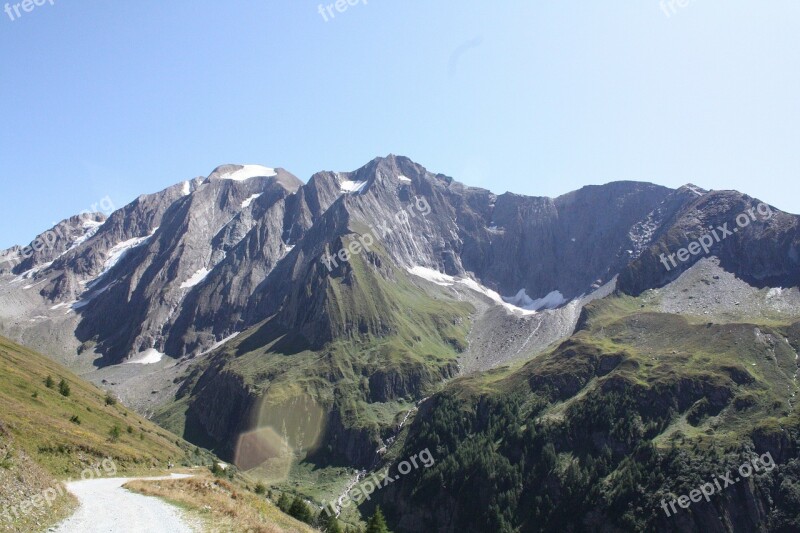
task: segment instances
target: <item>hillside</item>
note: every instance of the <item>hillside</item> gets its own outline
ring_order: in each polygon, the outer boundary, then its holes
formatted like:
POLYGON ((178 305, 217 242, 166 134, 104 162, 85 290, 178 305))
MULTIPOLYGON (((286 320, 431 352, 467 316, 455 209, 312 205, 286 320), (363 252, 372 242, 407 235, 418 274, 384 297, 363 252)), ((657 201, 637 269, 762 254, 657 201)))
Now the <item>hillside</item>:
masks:
POLYGON ((796 531, 800 524, 800 461, 800 414, 796 408, 800 322, 791 318, 734 322, 696 321, 660 311, 660 296, 649 291, 638 298, 620 295, 587 305, 578 330, 571 338, 520 367, 458 379, 426 403, 412 425, 401 456, 429 447, 438 461, 432 468, 416 471, 381 492, 378 500, 401 531, 796 531), (742 483, 667 516, 662 506, 751 460, 766 457, 773 468, 762 468, 742 483))
POLYGON ((166 471, 169 463, 187 466, 208 463, 211 456, 145 419, 116 402, 102 390, 77 377, 64 367, 33 351, 0 337, 0 508, 0 512, 8 511, 11 518, 0 516, 0 531, 30 531, 56 522, 69 511, 72 501, 68 494, 60 490, 55 497, 52 510, 46 505, 30 508, 31 512, 15 517, 12 509, 51 488, 59 489, 59 481, 93 476, 154 474, 166 471), (63 380, 69 390, 68 397, 62 394, 66 387, 60 385, 63 380), (46 385, 49 376, 52 380, 52 388, 46 385))

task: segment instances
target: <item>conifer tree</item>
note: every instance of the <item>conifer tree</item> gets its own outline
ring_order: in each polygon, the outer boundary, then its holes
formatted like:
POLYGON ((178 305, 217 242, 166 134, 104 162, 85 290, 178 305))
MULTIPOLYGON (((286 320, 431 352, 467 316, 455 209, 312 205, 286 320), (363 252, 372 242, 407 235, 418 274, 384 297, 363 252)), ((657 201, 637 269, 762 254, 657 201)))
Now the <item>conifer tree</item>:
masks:
POLYGON ((369 520, 367 526, 366 533, 389 533, 385 518, 379 506, 375 512, 369 520))

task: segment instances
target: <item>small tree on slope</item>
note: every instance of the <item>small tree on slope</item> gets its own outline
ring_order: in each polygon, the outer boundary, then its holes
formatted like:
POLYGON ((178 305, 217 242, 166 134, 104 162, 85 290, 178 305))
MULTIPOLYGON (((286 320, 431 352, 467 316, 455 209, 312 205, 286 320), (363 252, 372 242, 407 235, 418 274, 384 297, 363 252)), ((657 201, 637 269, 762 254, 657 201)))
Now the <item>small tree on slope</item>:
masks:
POLYGON ((368 522, 366 533, 389 533, 385 518, 379 506, 373 515, 368 522))

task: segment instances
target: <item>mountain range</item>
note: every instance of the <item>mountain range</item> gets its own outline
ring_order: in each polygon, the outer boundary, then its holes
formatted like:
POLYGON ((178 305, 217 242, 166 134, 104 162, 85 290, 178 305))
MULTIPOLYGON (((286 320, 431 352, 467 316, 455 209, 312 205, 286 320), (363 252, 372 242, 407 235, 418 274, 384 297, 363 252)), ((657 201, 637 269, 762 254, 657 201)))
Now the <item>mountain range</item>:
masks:
MULTIPOLYGON (((800 468, 797 462, 797 351, 800 347, 800 218, 737 191, 709 191, 691 184, 675 189, 629 180, 588 187, 554 198, 494 193, 430 171, 406 157, 389 155, 351 172, 319 172, 304 183, 285 169, 231 164, 140 198, 112 213, 71 217, 29 244, 0 252, 0 334, 46 354, 120 397, 122 402, 171 431, 279 487, 293 490, 318 503, 334 499, 365 474, 429 448, 437 464, 404 476, 362 506, 364 513, 380 502, 396 531, 625 531, 630 530, 793 531, 800 526, 800 468), (769 451, 779 468, 674 516, 664 516, 660 500, 711 478, 710 472, 769 451)), ((359 511, 339 509, 346 519, 359 511)))

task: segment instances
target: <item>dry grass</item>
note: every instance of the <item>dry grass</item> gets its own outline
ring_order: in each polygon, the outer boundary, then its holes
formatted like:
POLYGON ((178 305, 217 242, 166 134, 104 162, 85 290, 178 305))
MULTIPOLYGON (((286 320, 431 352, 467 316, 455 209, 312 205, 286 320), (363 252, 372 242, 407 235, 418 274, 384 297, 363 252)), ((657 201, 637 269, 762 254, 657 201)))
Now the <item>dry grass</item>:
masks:
POLYGON ((313 528, 286 515, 264 497, 239 488, 227 481, 215 478, 208 473, 193 478, 177 480, 147 481, 132 481, 124 486, 129 489, 145 495, 159 497, 188 511, 192 515, 198 516, 204 524, 204 530, 216 533, 235 531, 254 533, 315 532, 313 528))
POLYGON ((42 505, 44 490, 59 490, 60 486, 58 481, 28 457, 24 451, 15 447, 14 442, 1 421, 0 423, 0 533, 15 533, 44 530, 47 525, 55 523, 69 515, 77 505, 77 499, 65 491, 50 505, 42 505), (38 502, 39 506, 30 504, 38 502))
POLYGON ((65 492, 60 492, 52 507, 40 504, 42 491, 59 487, 62 479, 78 479, 84 469, 98 464, 105 458, 112 458, 120 475, 154 475, 165 471, 169 462, 190 465, 208 463, 211 456, 206 452, 195 453, 195 447, 124 407, 118 402, 106 402, 106 393, 49 359, 0 336, 0 533, 42 531, 64 518, 77 506, 77 500, 65 492), (67 396, 61 394, 58 385, 62 378, 71 390, 67 396), (45 385, 48 375, 53 379, 52 388, 45 385), (111 430, 116 427, 120 433, 114 437, 111 430))
POLYGON ((77 478, 83 469, 109 456, 113 459, 120 474, 151 475, 166 467, 168 462, 202 464, 203 457, 190 457, 195 447, 117 403, 112 405, 106 404, 104 391, 83 380, 62 366, 5 338, 0 336, 0 416, 16 445, 56 478, 77 478), (62 378, 72 389, 68 397, 58 392, 58 383, 62 378), (49 389, 44 382, 49 375, 56 384, 49 389), (114 427, 119 429, 119 437, 111 438, 111 432, 114 427))

